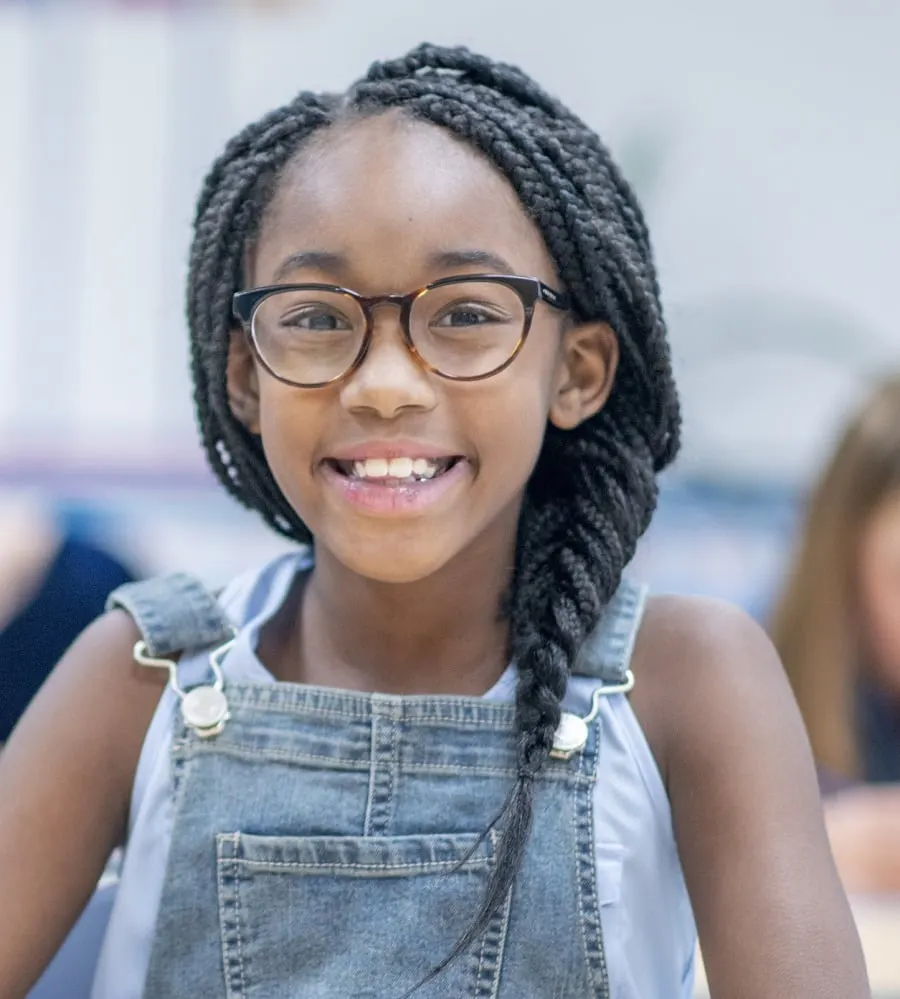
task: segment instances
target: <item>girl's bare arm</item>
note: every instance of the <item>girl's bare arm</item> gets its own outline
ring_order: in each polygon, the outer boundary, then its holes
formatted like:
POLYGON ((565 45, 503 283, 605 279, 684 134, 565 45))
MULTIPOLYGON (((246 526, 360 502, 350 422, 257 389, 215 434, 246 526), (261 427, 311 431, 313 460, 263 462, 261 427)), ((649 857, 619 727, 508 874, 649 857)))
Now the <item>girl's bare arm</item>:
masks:
POLYGON ((829 849, 813 762, 801 719, 777 655, 760 627, 740 611, 712 601, 668 598, 651 603, 639 643, 640 668, 647 667, 646 688, 639 712, 653 736, 669 790, 677 842, 695 914, 711 993, 714 999, 862 999, 870 996, 859 937, 829 849))
POLYGON ((122 841, 126 828, 131 789, 142 743, 167 676, 135 665, 131 653, 138 634, 130 617, 120 610, 101 617, 79 637, 50 675, 0 754, 0 999, 23 998, 49 962, 87 902, 113 848, 122 841))

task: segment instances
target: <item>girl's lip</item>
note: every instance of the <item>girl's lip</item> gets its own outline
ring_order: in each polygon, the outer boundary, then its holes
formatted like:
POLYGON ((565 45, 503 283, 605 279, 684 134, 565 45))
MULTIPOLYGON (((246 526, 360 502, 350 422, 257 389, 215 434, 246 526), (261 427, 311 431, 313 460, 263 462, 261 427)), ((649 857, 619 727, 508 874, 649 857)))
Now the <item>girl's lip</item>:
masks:
POLYGON ((373 515, 390 516, 414 515, 425 511, 439 502, 470 473, 471 464, 463 458, 454 464, 445 472, 429 480, 399 483, 395 480, 369 480, 352 478, 344 475, 328 462, 322 463, 321 472, 326 482, 340 494, 343 500, 360 510, 373 515))

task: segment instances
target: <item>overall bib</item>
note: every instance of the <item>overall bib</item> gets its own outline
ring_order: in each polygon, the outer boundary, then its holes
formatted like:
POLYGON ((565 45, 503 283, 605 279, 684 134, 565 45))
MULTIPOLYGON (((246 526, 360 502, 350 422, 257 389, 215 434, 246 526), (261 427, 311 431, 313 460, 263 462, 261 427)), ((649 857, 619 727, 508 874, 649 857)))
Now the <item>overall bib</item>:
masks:
MULTIPOLYGON (((469 697, 368 694, 288 683, 227 683, 219 668, 227 663, 227 646, 211 656, 211 682, 197 694, 175 688, 183 698, 171 748, 174 813, 171 844, 144 992, 147 999, 399 999, 451 951, 477 911, 495 861, 497 832, 483 835, 500 811, 517 775, 514 706, 469 697)), ((597 885, 592 792, 604 754, 591 710, 582 717, 565 714, 556 751, 535 781, 533 826, 522 867, 508 897, 469 950, 414 994, 421 999, 609 999, 597 885)), ((145 657, 225 644, 234 631, 210 593, 182 574, 120 588, 110 602, 131 612, 143 633, 145 657)), ((582 650, 574 672, 597 679, 594 698, 628 689, 630 652, 645 592, 625 582, 582 650)))

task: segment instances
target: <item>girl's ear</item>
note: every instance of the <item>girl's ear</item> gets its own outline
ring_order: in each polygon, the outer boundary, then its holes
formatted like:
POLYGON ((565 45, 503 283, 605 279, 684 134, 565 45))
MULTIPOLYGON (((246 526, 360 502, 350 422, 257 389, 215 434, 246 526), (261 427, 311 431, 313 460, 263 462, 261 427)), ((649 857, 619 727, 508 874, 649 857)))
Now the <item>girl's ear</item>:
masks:
POLYGON ((559 429, 571 430, 598 412, 606 402, 612 389, 619 358, 619 348, 617 338, 607 323, 598 322, 577 325, 565 332, 562 341, 555 385, 549 413, 550 422, 559 429))
POLYGON ((230 409, 235 418, 254 434, 260 434, 259 405, 259 386, 256 362, 246 336, 242 330, 231 330, 227 363, 227 390, 230 409))

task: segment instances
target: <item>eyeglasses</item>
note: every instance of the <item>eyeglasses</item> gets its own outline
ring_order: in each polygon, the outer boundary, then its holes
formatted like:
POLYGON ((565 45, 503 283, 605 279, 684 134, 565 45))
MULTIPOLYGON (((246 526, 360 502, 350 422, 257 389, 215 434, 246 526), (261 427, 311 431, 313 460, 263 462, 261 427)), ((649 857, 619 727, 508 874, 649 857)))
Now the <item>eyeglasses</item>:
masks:
POLYGON ((451 381, 476 381, 495 375, 510 365, 526 341, 538 300, 562 312, 569 308, 568 297, 533 277, 489 274, 448 277, 406 294, 366 297, 340 286, 314 283, 266 286, 233 295, 233 313, 247 332, 258 359, 274 377, 295 387, 320 388, 346 377, 361 365, 370 347, 374 330, 373 309, 383 303, 399 307, 404 342, 415 360, 425 369, 451 381))

